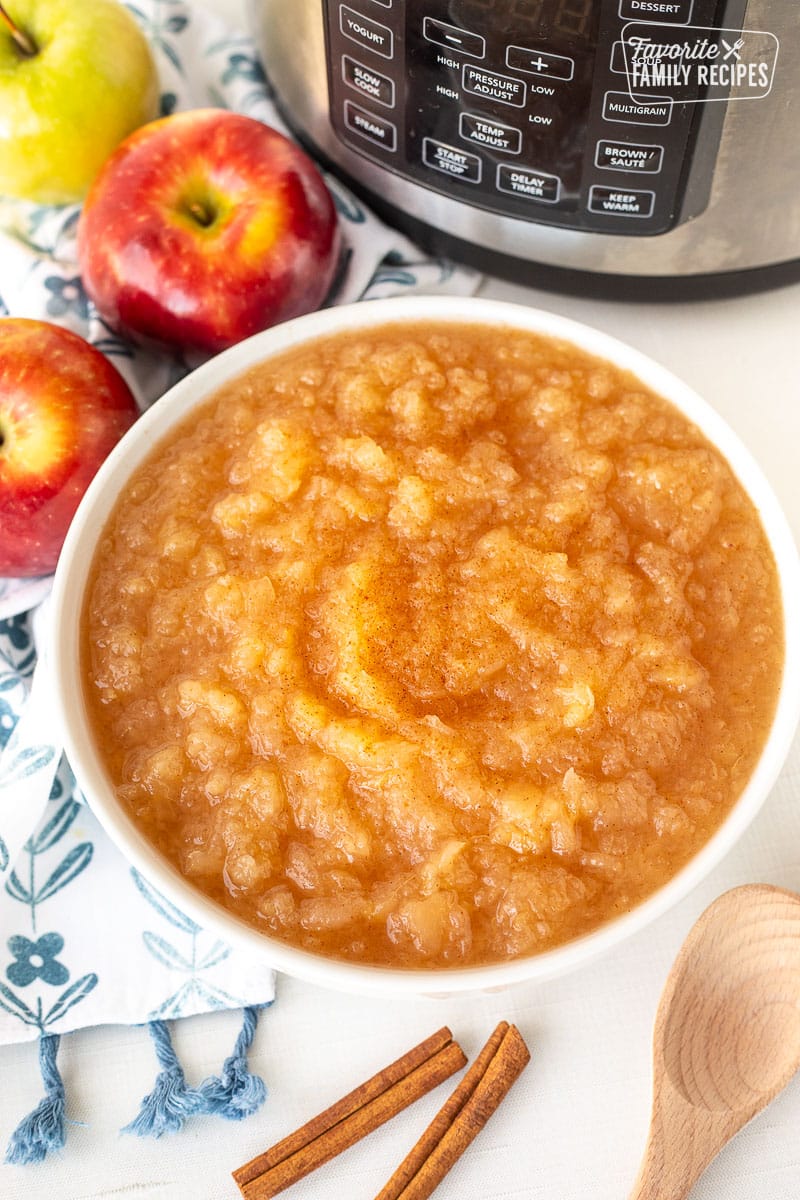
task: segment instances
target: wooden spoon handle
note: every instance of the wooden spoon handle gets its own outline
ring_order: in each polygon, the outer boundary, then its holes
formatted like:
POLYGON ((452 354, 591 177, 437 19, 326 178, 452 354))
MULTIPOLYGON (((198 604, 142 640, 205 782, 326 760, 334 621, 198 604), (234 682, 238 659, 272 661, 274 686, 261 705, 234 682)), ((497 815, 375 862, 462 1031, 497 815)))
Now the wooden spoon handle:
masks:
POLYGON ((702 1169, 692 1173, 682 1159, 681 1151, 676 1149, 676 1157, 671 1160, 665 1160, 662 1151, 651 1155, 648 1148, 628 1200, 686 1200, 702 1169))
POLYGON ((737 1126, 737 1121, 727 1111, 715 1112, 696 1107, 686 1102, 666 1079, 662 1079, 654 1105, 646 1147, 637 1180, 628 1200, 686 1200, 694 1185, 720 1147, 737 1126))

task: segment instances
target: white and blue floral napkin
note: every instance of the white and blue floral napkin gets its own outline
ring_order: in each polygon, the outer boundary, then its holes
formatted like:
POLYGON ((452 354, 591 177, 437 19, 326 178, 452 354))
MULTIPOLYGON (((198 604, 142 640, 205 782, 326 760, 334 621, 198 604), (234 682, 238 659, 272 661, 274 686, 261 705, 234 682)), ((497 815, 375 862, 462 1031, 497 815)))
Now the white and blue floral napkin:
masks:
MULTIPOLYGON (((227 946, 173 906, 128 864, 107 838, 78 791, 54 734, 48 699, 46 609, 51 580, 0 580, 0 1044, 37 1038, 46 1099, 15 1133, 6 1158, 16 1164, 37 1161, 63 1141, 66 1097, 56 1064, 59 1035, 101 1023, 148 1024, 161 1074, 128 1129, 155 1135, 179 1129, 188 1116, 209 1112, 239 1120, 263 1102, 264 1085, 247 1071, 246 1058, 258 1011, 274 998, 274 974, 267 965, 227 946), (243 1029, 219 1076, 190 1087, 173 1052, 166 1021, 213 1009, 243 1009, 243 1029)), ((0 314, 54 320, 88 339, 118 365, 144 409, 189 369, 187 365, 131 347, 106 326, 87 300, 78 271, 74 244, 79 207, 35 207, 0 201, 0 314)), ((146 32, 157 58, 162 90, 161 113, 209 105, 236 109, 284 130, 251 39, 178 0, 138 0, 128 5, 146 32)), ((343 267, 331 304, 407 291, 468 293, 478 285, 475 274, 424 257, 408 241, 382 224, 333 178, 326 177, 337 206, 345 241, 343 267)))

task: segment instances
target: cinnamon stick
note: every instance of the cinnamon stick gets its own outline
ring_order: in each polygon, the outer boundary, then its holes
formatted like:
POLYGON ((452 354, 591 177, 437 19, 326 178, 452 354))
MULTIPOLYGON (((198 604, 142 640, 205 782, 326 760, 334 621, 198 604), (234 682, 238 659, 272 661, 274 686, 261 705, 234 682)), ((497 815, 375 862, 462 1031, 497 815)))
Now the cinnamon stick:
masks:
POLYGON ((418 1141, 378 1195, 375 1200, 426 1200, 490 1118, 530 1059, 530 1052, 516 1027, 502 1021, 496 1028, 471 1067, 418 1141))
POLYGON ((448 1028, 444 1027, 268 1150, 233 1172, 233 1177, 246 1200, 267 1200, 326 1162, 368 1134, 467 1064, 466 1057, 448 1028))

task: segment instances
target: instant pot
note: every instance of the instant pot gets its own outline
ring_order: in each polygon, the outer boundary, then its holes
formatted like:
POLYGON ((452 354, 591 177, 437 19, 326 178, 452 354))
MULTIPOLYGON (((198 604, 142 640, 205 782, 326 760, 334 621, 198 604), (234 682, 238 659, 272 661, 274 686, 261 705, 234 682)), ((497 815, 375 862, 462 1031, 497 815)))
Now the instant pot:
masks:
POLYGON ((800 10, 792 0, 250 0, 254 31, 284 118, 304 145, 387 220, 429 250, 528 285, 647 297, 698 296, 759 289, 800 278, 800 10))

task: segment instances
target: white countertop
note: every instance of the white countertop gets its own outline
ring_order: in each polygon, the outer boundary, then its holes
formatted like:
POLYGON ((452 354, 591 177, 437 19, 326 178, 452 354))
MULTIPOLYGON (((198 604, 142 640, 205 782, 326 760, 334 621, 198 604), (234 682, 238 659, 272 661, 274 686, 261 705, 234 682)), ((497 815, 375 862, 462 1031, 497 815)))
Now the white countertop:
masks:
MULTIPOLYGON (((182 1133, 153 1142, 119 1135, 154 1082, 156 1067, 146 1030, 116 1027, 82 1031, 63 1039, 59 1060, 67 1091, 68 1146, 37 1168, 0 1167, 0 1195, 6 1200, 76 1200, 89 1197, 194 1200, 236 1200, 230 1171, 277 1140, 441 1025, 448 1024, 471 1058, 500 1018, 517 1022, 530 1047, 533 1060, 501 1109, 436 1192, 439 1200, 625 1200, 636 1174, 649 1116, 651 1030, 658 997, 675 954, 696 917, 720 892, 743 882, 766 881, 800 891, 800 747, 796 740, 791 759, 760 816, 721 866, 673 911, 596 963, 555 981, 496 994, 389 1002, 331 993, 281 976, 276 1004, 261 1019, 250 1062, 266 1081, 270 1093, 261 1113, 237 1125, 210 1117, 190 1121, 182 1133)), ((745 298, 689 304, 645 305, 571 298, 486 280, 482 293, 542 307, 588 322, 627 341, 669 367, 708 399, 740 434, 770 479, 800 540, 797 448, 800 444, 800 285, 745 298)), ((770 1108, 741 1133, 695 1187, 694 1200, 794 1200, 800 1193, 800 1079, 796 1079, 770 1108)), ((296 1200, 371 1200, 450 1091, 449 1083, 286 1194, 296 1200)), ((174 1026, 174 1041, 193 1083, 218 1070, 237 1033, 239 1015, 228 1013, 186 1020, 174 1026)), ((33 1043, 0 1049, 0 1147, 41 1095, 33 1043)), ((217 0, 212 6, 234 20, 241 5, 217 0)))

